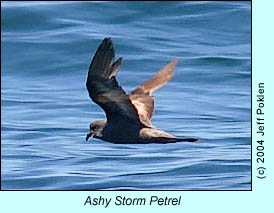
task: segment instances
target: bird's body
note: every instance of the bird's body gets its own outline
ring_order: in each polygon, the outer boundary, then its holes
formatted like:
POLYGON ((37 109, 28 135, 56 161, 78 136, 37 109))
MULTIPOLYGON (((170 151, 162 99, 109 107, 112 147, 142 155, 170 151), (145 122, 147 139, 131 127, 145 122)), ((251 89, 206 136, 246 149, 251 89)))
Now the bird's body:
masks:
POLYGON ((96 138, 113 143, 125 144, 126 143, 132 144, 141 143, 172 143, 180 141, 193 142, 197 142, 198 140, 194 138, 178 138, 156 128, 151 124, 151 120, 154 110, 154 97, 150 95, 156 90, 165 84, 173 77, 173 70, 178 61, 176 60, 173 61, 161 70, 154 76, 130 93, 126 94, 124 90, 119 85, 115 78, 120 69, 122 58, 119 58, 115 63, 114 60, 115 55, 112 42, 110 38, 105 38, 97 50, 92 60, 89 70, 86 85, 91 99, 101 107, 102 107, 106 114, 107 120, 97 120, 90 124, 90 133, 87 134, 86 141, 90 137, 96 138))
POLYGON ((143 125, 138 126, 140 125, 132 124, 134 125, 120 123, 122 124, 113 124, 109 123, 107 123, 106 119, 102 124, 102 131, 99 131, 99 135, 96 134, 92 137, 96 138, 113 143, 122 144, 128 143, 132 144, 147 143, 169 143, 181 141, 185 141, 192 142, 196 141, 196 139, 192 139, 188 138, 189 139, 178 138, 171 135, 161 130, 152 127, 148 127, 143 125))

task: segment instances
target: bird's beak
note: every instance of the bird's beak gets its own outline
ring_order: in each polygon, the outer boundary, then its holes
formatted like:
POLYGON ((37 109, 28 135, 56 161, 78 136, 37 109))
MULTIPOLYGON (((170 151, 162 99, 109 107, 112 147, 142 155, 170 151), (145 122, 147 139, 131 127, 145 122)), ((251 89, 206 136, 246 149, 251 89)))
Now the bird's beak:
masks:
POLYGON ((94 137, 94 133, 93 132, 89 132, 86 136, 86 140, 87 142, 90 137, 94 137))

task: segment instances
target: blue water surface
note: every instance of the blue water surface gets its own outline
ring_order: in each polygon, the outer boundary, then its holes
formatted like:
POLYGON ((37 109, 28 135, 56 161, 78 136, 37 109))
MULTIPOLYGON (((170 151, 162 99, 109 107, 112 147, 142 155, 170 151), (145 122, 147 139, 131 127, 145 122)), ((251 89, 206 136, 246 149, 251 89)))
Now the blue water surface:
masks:
POLYGON ((119 189, 142 190, 249 190, 251 186, 251 14, 251 2, 176 2, 1 2, 1 11, 1 162, 2 189, 35 190, 87 190, 104 189, 115 190, 119 189), (114 43, 117 57, 123 57, 122 69, 118 76, 118 81, 128 93, 176 57, 180 61, 175 70, 175 77, 166 86, 155 92, 155 113, 152 121, 155 126, 179 137, 187 136, 200 138, 203 143, 194 143, 117 145, 94 139, 85 142, 85 136, 88 132, 90 122, 105 116, 101 108, 91 101, 85 87, 85 82, 90 61, 99 44, 104 37, 111 37, 114 43))

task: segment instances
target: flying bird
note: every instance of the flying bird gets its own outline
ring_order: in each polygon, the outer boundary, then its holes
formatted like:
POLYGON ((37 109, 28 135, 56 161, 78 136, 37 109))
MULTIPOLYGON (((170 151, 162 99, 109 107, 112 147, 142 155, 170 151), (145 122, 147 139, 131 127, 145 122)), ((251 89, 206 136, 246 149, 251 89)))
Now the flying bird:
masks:
POLYGON ((108 142, 120 144, 173 143, 181 141, 188 142, 198 142, 198 139, 194 138, 179 138, 156 128, 152 125, 151 120, 154 110, 154 99, 152 93, 167 83, 173 76, 173 71, 179 60, 175 60, 168 64, 155 75, 131 92, 132 93, 127 94, 118 83, 116 79, 116 75, 120 70, 122 59, 121 57, 115 61, 115 52, 111 38, 105 38, 98 48, 91 62, 88 73, 86 85, 90 98, 103 109, 106 115, 106 119, 102 120, 96 120, 90 124, 90 130, 86 137, 86 141, 91 137, 103 140, 108 142))

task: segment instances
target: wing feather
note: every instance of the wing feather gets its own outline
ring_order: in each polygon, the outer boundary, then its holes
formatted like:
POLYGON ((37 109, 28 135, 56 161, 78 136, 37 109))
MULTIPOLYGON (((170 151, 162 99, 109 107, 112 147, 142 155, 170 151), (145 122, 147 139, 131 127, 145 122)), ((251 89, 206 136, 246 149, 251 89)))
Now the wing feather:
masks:
POLYGON ((128 120, 133 121, 138 123, 140 122, 137 110, 131 102, 128 95, 125 92, 118 84, 115 78, 120 69, 122 58, 120 58, 114 63, 115 54, 112 42, 110 38, 105 38, 97 50, 94 56, 90 65, 87 79, 86 84, 87 89, 89 93, 90 98, 101 107, 105 111, 108 122, 115 122, 118 120, 128 120))
POLYGON ((147 125, 151 125, 151 119, 153 115, 154 111, 154 97, 150 95, 156 90, 165 85, 173 76, 173 71, 178 62, 178 60, 173 60, 172 62, 167 65, 152 77, 137 88, 129 94, 129 97, 131 101, 137 110, 141 121, 147 125))
POLYGON ((173 71, 178 62, 177 58, 176 60, 174 60, 159 71, 156 74, 133 91, 132 90, 133 95, 135 93, 143 93, 151 95, 154 91, 165 85, 173 76, 173 71))

